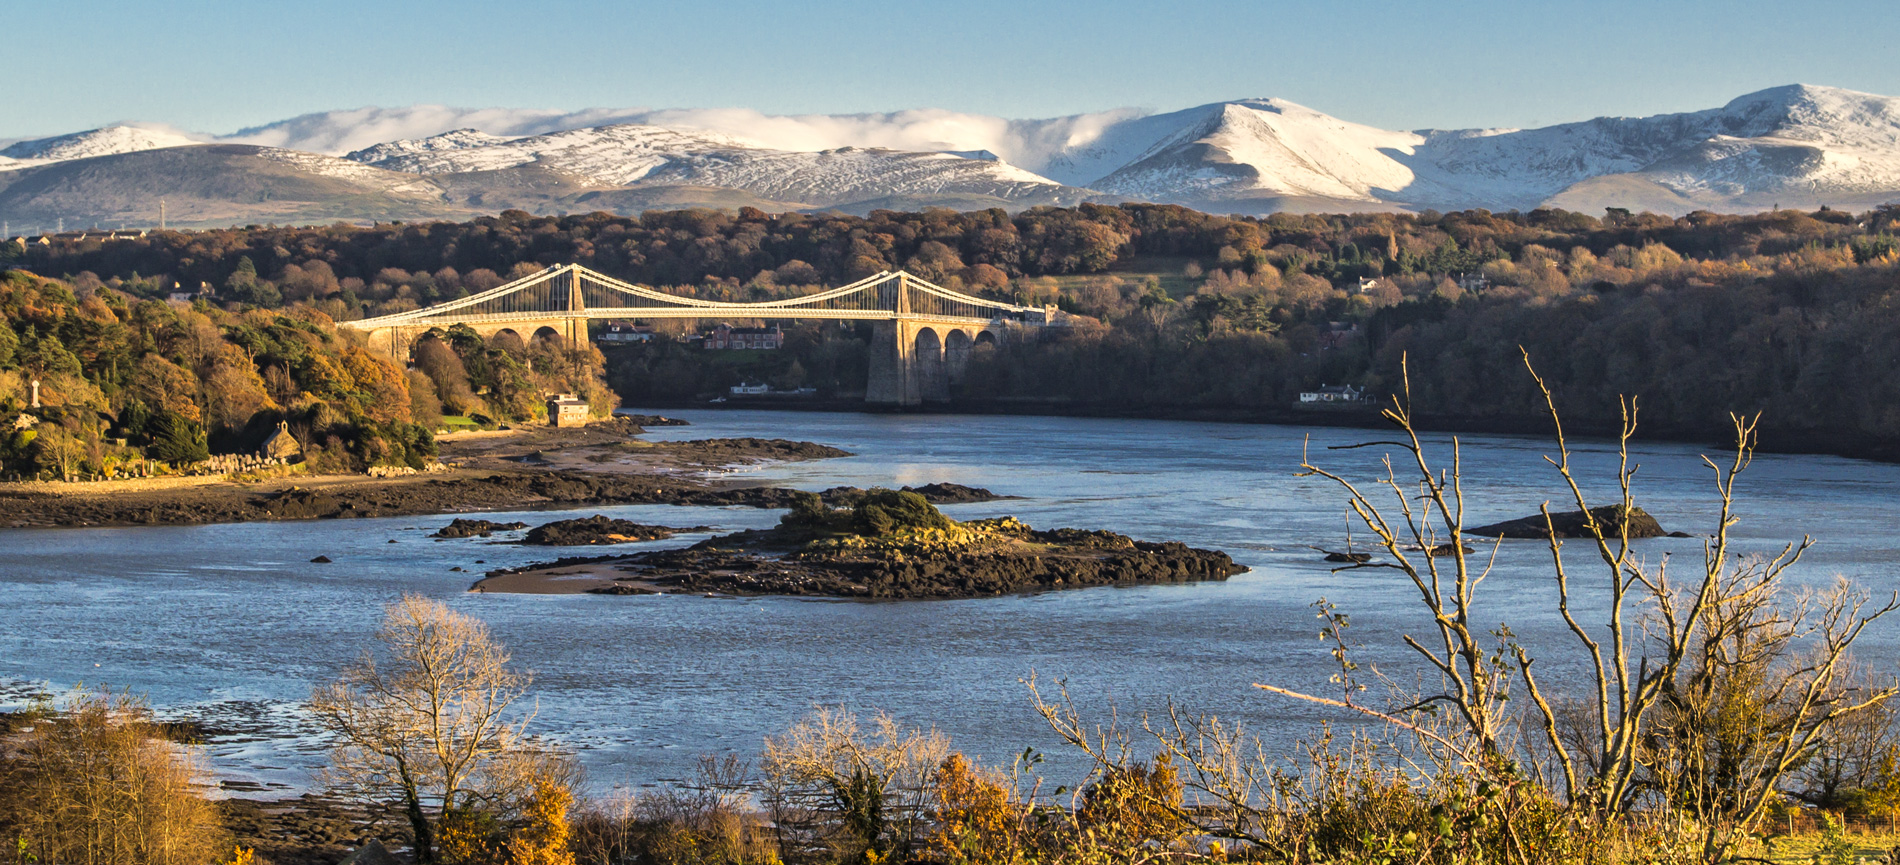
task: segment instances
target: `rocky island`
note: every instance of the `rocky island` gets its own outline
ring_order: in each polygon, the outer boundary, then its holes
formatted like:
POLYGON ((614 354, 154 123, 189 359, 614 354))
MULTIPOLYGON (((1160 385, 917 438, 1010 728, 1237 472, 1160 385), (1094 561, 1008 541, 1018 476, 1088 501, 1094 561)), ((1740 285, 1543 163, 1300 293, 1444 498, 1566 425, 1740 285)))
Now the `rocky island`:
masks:
POLYGON ((814 493, 793 493, 792 508, 772 530, 737 532, 683 548, 590 558, 576 558, 491 573, 472 587, 473 591, 627 595, 669 593, 820 596, 869 599, 954 599, 1106 585, 1128 585, 1223 580, 1245 570, 1223 552, 1191 548, 1178 542, 1150 543, 1111 532, 1070 529, 1037 530, 1011 517, 956 522, 943 515, 920 492, 874 489, 833 497, 837 505, 814 493))

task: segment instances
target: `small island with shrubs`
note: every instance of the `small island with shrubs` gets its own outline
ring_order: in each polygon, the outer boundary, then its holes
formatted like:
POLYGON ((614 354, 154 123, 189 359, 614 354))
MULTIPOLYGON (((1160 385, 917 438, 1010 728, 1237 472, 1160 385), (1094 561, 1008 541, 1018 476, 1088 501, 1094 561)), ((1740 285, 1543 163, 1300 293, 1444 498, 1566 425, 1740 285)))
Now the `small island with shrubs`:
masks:
POLYGON ((1192 548, 1178 542, 1149 543, 1111 532, 1061 528, 1039 531, 1010 516, 959 522, 946 517, 921 494, 902 490, 870 489, 834 505, 814 493, 795 493, 793 506, 776 527, 724 535, 683 548, 553 562, 491 573, 473 586, 474 591, 630 595, 668 593, 819 596, 870 599, 953 599, 1109 585, 1130 585, 1223 580, 1246 569, 1222 552, 1192 548))

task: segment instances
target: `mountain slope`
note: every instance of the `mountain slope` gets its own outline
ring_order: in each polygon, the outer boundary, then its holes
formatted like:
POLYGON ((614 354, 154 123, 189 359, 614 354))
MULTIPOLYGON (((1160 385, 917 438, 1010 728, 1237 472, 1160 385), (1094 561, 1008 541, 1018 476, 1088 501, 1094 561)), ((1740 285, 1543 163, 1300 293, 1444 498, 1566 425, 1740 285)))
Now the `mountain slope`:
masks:
POLYGON ((321 155, 244 145, 193 145, 78 159, 0 172, 0 211, 17 226, 39 224, 48 229, 60 218, 74 226, 152 225, 157 223, 162 199, 171 225, 221 225, 260 222, 324 223, 337 220, 463 218, 478 212, 444 202, 440 188, 422 179, 321 155))

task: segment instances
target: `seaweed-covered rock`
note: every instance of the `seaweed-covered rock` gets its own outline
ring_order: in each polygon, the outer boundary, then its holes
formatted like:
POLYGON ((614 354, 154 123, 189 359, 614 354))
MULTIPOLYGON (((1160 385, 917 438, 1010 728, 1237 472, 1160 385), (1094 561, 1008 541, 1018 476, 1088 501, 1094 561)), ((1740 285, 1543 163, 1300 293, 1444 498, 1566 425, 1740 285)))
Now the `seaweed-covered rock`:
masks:
POLYGON ((617 544, 666 539, 681 531, 703 531, 708 527, 678 528, 642 524, 626 520, 608 518, 602 514, 591 517, 556 521, 531 529, 521 543, 529 545, 557 546, 594 545, 617 544))
POLYGON ((493 532, 515 530, 526 528, 528 524, 521 522, 500 523, 481 519, 456 518, 447 526, 429 536, 437 538, 454 539, 474 537, 490 537, 493 532))
POLYGON ((682 426, 691 425, 688 421, 658 415, 636 414, 624 414, 615 416, 618 419, 638 427, 649 427, 682 426))
POLYGON ((306 519, 336 516, 341 504, 337 497, 324 493, 294 486, 280 492, 262 497, 266 517, 278 519, 306 519))
POLYGON ((852 456, 850 452, 818 443, 780 439, 747 438, 736 438, 675 441, 654 443, 655 449, 701 459, 758 459, 797 460, 820 459, 852 456))
MULTIPOLYGON (((1582 510, 1551 514, 1549 524, 1541 514, 1464 530, 1465 534, 1489 537, 1529 539, 1550 539, 1554 529, 1556 539, 1592 537, 1582 510)), ((1663 537, 1668 535, 1655 518, 1639 507, 1631 506, 1628 516, 1628 538, 1635 539, 1663 537)), ((1618 537, 1623 517, 1623 507, 1619 505, 1606 505, 1589 510, 1601 527, 1605 538, 1618 537)))
MULTIPOLYGON (((898 491, 915 493, 932 505, 978 503, 1000 500, 1013 497, 1000 495, 986 489, 945 482, 938 482, 915 486, 903 486, 898 491)), ((835 507, 851 507, 871 491, 851 486, 829 488, 819 495, 825 504, 835 507)))

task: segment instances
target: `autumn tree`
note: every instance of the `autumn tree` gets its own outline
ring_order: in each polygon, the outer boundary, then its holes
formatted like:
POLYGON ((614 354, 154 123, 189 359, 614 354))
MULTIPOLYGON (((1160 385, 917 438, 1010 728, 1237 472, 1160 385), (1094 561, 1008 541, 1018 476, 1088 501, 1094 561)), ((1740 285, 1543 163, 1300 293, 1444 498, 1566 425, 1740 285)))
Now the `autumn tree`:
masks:
POLYGON ((7 752, 0 760, 0 833, 18 861, 88 865, 197 865, 218 860, 227 838, 213 805, 200 795, 198 769, 166 740, 143 704, 127 696, 81 691, 56 712, 47 712, 25 733, 8 741, 7 752))

